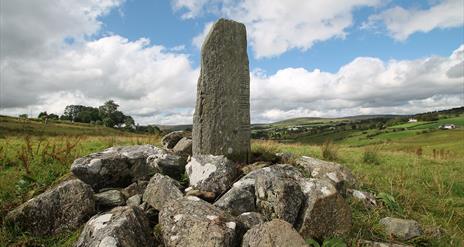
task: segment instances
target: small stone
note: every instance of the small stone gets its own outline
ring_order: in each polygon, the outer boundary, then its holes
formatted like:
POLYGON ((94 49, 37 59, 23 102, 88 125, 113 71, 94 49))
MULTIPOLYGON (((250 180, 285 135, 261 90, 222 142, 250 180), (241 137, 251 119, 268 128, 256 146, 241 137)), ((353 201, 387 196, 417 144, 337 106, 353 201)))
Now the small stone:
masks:
POLYGON ((164 148, 172 149, 186 134, 184 131, 173 131, 162 137, 161 142, 164 148))
POLYGON ((409 240, 416 237, 420 236, 422 232, 420 226, 417 221, 401 219, 397 218, 387 217, 382 219, 378 222, 385 227, 385 231, 387 235, 390 235, 400 240, 409 240))
POLYGON ((95 213, 95 202, 93 196, 93 191, 91 187, 79 180, 75 179, 64 182, 53 188, 24 203, 7 214, 4 221, 6 225, 15 225, 21 229, 36 235, 45 235, 56 234, 77 229, 82 224, 91 216, 95 213))
POLYGON ((125 201, 124 197, 120 191, 118 190, 108 190, 94 195, 95 201, 98 208, 111 208, 125 205, 125 201))
POLYGON ((357 190, 354 190, 348 189, 348 194, 352 195, 354 199, 362 202, 365 206, 369 208, 373 208, 377 206, 377 202, 375 196, 372 194, 371 193, 357 190))
POLYGON ((150 180, 145 191, 143 195, 143 201, 148 203, 151 206, 157 210, 161 210, 164 204, 171 200, 174 200, 183 197, 183 195, 179 188, 181 187, 178 182, 171 178, 167 176, 160 174, 155 174, 150 180))
POLYGON ((146 187, 148 183, 148 181, 140 180, 131 184, 125 188, 121 190, 121 193, 126 197, 124 198, 129 198, 137 194, 143 194, 146 187))
POLYGON ((245 212, 256 211, 255 196, 254 194, 247 190, 241 189, 233 187, 217 200, 214 205, 226 211, 235 216, 239 215, 245 212))
POLYGON ((256 225, 261 224, 265 222, 265 220, 262 214, 255 212, 246 212, 237 216, 237 221, 241 222, 245 228, 247 230, 251 228, 256 225))
POLYGON ((224 156, 205 155, 193 156, 186 167, 186 171, 189 178, 189 182, 190 186, 201 191, 205 191, 214 192, 217 196, 228 190, 238 175, 238 171, 235 164, 224 156))
POLYGON ((237 239, 237 235, 236 230, 237 226, 233 217, 220 209, 196 197, 190 196, 166 203, 160 212, 159 218, 164 242, 166 247, 183 246, 187 247, 218 246, 223 246, 227 247, 236 245, 237 239))
POLYGON ((298 216, 304 197, 299 185, 294 179, 282 176, 278 173, 269 173, 267 174, 262 174, 257 176, 255 182, 255 187, 256 205, 258 209, 265 217, 268 220, 276 218, 284 220, 292 224, 294 224, 298 216))
POLYGON ((306 173, 310 174, 311 178, 323 178, 327 179, 334 185, 341 195, 346 196, 346 188, 353 186, 355 183, 355 179, 350 170, 341 165, 337 163, 320 160, 315 158, 306 156, 303 156, 296 160, 296 164, 302 168, 306 173))
POLYGON ((126 246, 130 247, 145 246, 154 246, 154 242, 148 220, 144 213, 139 208, 126 206, 127 207, 118 207, 108 212, 92 217, 86 224, 79 238, 74 246, 79 247, 95 247, 126 246))
POLYGON ((216 197, 215 193, 214 192, 202 191, 194 189, 191 189, 187 191, 185 195, 188 196, 195 196, 200 198, 204 200, 209 202, 213 202, 216 197))
POLYGON ((185 137, 184 137, 174 146, 173 151, 176 153, 183 155, 191 156, 192 154, 192 139, 185 137))
POLYGON ((324 239, 333 236, 342 235, 348 233, 351 229, 352 220, 351 215, 351 210, 348 204, 342 196, 337 191, 334 185, 325 179, 308 179, 306 178, 299 181, 302 191, 306 198, 305 202, 303 204, 300 215, 295 225, 297 229, 303 238, 324 239))
POLYGON ((126 200, 126 205, 131 206, 139 206, 141 204, 142 200, 142 196, 143 195, 137 194, 131 197, 126 200))
POLYGON ((307 247, 307 246, 304 240, 292 226, 292 225, 285 221, 277 219, 260 224, 256 225, 247 231, 243 238, 242 247, 270 247, 268 246, 283 247, 289 246, 296 247, 307 247))
POLYGON ((179 180, 185 172, 186 158, 167 150, 162 149, 155 154, 148 157, 147 162, 150 166, 154 168, 156 172, 169 176, 172 178, 179 180))

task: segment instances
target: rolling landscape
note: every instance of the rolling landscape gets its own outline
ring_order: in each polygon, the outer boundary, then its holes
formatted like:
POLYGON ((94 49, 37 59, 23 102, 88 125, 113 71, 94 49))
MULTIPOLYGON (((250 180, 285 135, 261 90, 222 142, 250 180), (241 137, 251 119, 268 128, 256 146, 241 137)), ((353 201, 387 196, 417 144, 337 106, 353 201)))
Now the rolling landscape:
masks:
MULTIPOLYGON (((305 155, 338 162, 350 168, 359 182, 357 189, 371 192, 377 196, 381 206, 372 211, 356 201, 349 201, 353 208, 353 228, 348 238, 367 238, 387 242, 389 237, 384 235, 377 224, 379 219, 386 216, 398 216, 412 218, 421 222, 426 234, 410 243, 419 246, 447 246, 462 243, 464 234, 464 181, 462 177, 464 170, 464 107, 431 113, 435 120, 407 123, 412 118, 420 118, 421 114, 404 116, 365 116, 334 119, 306 118, 292 119, 264 125, 260 124, 253 125, 253 133, 266 131, 270 137, 266 138, 252 139, 252 155, 269 155, 280 152, 286 152, 298 155, 305 155), (442 129, 438 127, 451 124, 456 125, 454 129, 442 129), (320 130, 316 134, 314 127, 320 130), (304 127, 308 131, 300 131, 304 127), (282 133, 281 137, 274 133, 282 133)), ((50 121, 46 124, 40 119, 25 119, 13 117, 0 116, 0 125, 0 216, 2 220, 9 210, 70 176, 69 171, 70 165, 76 158, 114 146, 123 145, 150 144, 159 146, 161 136, 171 130, 156 134, 133 133, 128 131, 82 123, 72 123, 68 121, 50 121)), ((72 245, 81 230, 52 238, 36 238, 20 232, 12 232, 3 227, 0 237, 2 244, 60 246, 72 245)), ((170 126, 172 130, 180 126, 170 126)))
POLYGON ((464 0, 330 0, 144 0, 0 0, 0 247, 416 247, 464 247, 464 0))

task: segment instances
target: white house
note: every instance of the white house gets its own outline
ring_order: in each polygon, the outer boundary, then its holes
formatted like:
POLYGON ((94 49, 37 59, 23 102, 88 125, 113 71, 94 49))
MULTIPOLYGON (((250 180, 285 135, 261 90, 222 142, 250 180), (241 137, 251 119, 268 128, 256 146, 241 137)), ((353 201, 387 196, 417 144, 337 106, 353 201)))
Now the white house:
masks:
POLYGON ((453 124, 446 124, 439 127, 442 129, 449 129, 447 130, 451 129, 455 129, 457 127, 453 124))
POLYGON ((417 119, 411 118, 410 118, 408 122, 411 123, 416 123, 417 121, 417 119))

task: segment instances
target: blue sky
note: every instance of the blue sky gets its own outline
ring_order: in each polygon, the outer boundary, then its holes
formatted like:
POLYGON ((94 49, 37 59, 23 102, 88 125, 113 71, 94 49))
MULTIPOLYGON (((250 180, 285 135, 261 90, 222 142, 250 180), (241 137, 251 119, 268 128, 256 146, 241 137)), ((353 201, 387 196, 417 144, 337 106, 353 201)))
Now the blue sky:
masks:
MULTIPOLYGON (((435 55, 446 56, 464 42, 464 29, 461 27, 441 29, 435 29, 426 33, 417 32, 413 34, 405 41, 397 41, 390 37, 385 32, 360 30, 361 25, 370 16, 392 6, 412 7, 417 8, 428 8, 426 1, 392 1, 381 9, 369 7, 362 7, 353 11, 354 24, 346 29, 347 37, 343 38, 333 38, 323 42, 316 43, 311 49, 304 51, 292 49, 277 57, 257 59, 252 54, 253 50, 250 46, 250 63, 251 69, 256 68, 264 69, 269 73, 274 73, 278 70, 285 67, 302 67, 310 69, 318 68, 325 71, 335 72, 343 65, 360 56, 377 57, 385 61, 391 59, 401 60, 406 59, 416 59, 435 55)), ((202 31, 205 23, 216 20, 219 16, 210 14, 194 19, 182 19, 181 15, 185 10, 174 11, 172 5, 169 1, 128 0, 120 7, 111 11, 108 15, 101 18, 104 24, 101 34, 116 33, 134 41, 144 36, 156 44, 161 44, 167 47, 185 46, 186 50, 192 57, 192 62, 196 67, 199 62, 199 49, 192 44, 192 38, 202 31)))
POLYGON ((454 107, 464 105, 464 2, 459 0, 401 1, 360 0, 290 0, 286 1, 270 0, 103 0, 60 1, 56 0, 6 0, 1 2, 1 35, 0 114, 17 115, 23 113, 35 115, 44 110, 61 114, 65 105, 78 104, 97 106, 109 99, 114 99, 125 113, 132 115, 138 123, 180 124, 191 123, 195 100, 196 83, 199 72, 200 51, 199 46, 212 23, 223 16, 246 24, 251 74, 251 113, 253 122, 271 122, 293 117, 335 117, 348 115, 393 113, 407 114, 454 107))

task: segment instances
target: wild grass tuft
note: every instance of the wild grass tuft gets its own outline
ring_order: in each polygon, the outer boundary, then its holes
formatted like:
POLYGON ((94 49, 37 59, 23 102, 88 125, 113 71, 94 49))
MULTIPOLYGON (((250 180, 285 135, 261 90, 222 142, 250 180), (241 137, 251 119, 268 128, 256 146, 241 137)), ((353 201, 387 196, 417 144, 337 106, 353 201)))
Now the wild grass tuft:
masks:
POLYGON ((322 157, 326 160, 332 161, 336 161, 338 158, 338 147, 329 139, 325 141, 321 147, 322 157))

